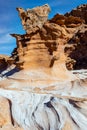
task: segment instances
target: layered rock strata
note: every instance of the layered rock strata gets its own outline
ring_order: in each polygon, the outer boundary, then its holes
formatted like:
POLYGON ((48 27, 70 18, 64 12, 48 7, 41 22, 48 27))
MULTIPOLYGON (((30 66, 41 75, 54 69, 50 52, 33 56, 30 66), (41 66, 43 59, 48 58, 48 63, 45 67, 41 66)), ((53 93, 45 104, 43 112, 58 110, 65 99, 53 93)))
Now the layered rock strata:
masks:
MULTIPOLYGON (((70 67, 72 68, 77 69, 87 69, 87 25, 83 24, 78 28, 78 29, 76 33, 74 35, 68 42, 68 46, 66 47, 65 48, 65 52, 70 59, 70 61, 72 60, 76 63, 71 65, 74 67, 70 67)), ((67 64, 66 62, 67 68, 70 68, 69 66, 69 63, 67 59, 67 64)))
POLYGON ((67 69, 71 70, 74 69, 86 69, 87 67, 86 53, 87 48, 86 31, 87 21, 86 17, 87 13, 87 4, 82 4, 84 5, 81 5, 74 9, 69 13, 64 14, 66 15, 56 14, 50 21, 51 23, 55 23, 65 28, 66 26, 67 28, 67 32, 68 30, 71 35, 70 27, 72 31, 74 29, 77 31, 73 32, 73 37, 69 39, 66 43, 65 52, 66 57, 67 55, 66 65, 67 69))
MULTIPOLYGON (((21 8, 16 8, 19 12, 21 20, 22 20, 22 24, 26 32, 27 33, 22 35, 18 34, 10 34, 16 38, 17 47, 13 51, 11 57, 7 57, 0 56, 0 63, 1 61, 0 68, 1 71, 0 80, 0 130, 87 130, 87 70, 77 70, 69 71, 66 69, 77 69, 83 66, 83 61, 85 68, 87 63, 83 60, 85 56, 85 61, 86 61, 86 33, 87 29, 86 25, 83 20, 79 19, 81 21, 77 23, 71 23, 71 21, 67 22, 67 24, 63 23, 62 25, 55 21, 55 18, 50 21, 47 21, 47 17, 50 10, 49 5, 44 5, 44 6, 31 9, 25 11, 21 8), (35 24, 33 22, 35 17, 35 24)), ((67 17, 67 21, 72 19, 70 17, 64 15, 63 19, 66 23, 66 17, 67 17)), ((73 18, 78 21, 77 17, 71 17, 73 18)), ((59 15, 55 15, 59 17, 60 17, 59 15)))
POLYGON ((12 57, 15 61, 15 64, 21 68, 34 67, 32 66, 36 67, 49 68, 53 67, 54 63, 60 60, 64 60, 65 63, 65 59, 66 59, 63 53, 64 51, 64 43, 65 45, 67 38, 68 40, 68 35, 67 30, 60 26, 55 24, 45 23, 42 29, 41 29, 33 34, 28 34, 22 35, 12 34, 12 36, 16 38, 17 43, 17 47, 12 53, 12 57), (60 52, 61 50, 61 54, 60 52))
POLYGON ((76 8, 75 8, 70 12, 65 14, 65 16, 73 16, 78 17, 84 20, 87 25, 87 4, 82 4, 84 5, 81 5, 76 8))

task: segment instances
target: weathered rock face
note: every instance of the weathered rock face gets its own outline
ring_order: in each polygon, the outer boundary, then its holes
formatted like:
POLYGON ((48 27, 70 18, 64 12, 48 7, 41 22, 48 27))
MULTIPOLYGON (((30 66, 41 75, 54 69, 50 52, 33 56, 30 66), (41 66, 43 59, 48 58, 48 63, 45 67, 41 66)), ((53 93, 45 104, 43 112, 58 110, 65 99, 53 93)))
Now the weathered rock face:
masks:
POLYGON ((13 58, 10 57, 5 55, 0 55, 0 74, 3 70, 7 69, 7 67, 13 64, 14 64, 14 62, 13 58))
MULTIPOLYGON (((16 66, 23 69, 28 68, 28 69, 32 67, 33 68, 41 68, 50 69, 54 67, 54 66, 59 64, 61 62, 65 67, 65 63, 66 57, 64 53, 64 49, 65 45, 70 38, 72 38, 73 35, 76 30, 76 28, 68 28, 65 26, 61 26, 57 24, 55 23, 57 22, 47 21, 47 15, 49 11, 49 6, 47 5, 43 5, 45 6, 35 8, 30 11, 30 12, 26 13, 26 17, 28 17, 28 15, 31 15, 31 11, 33 14, 32 13, 32 18, 36 11, 36 14, 40 12, 42 12, 43 15, 42 16, 42 18, 46 17, 44 22, 44 19, 42 24, 41 22, 41 26, 42 25, 37 31, 37 26, 34 26, 34 29, 33 27, 33 23, 30 24, 29 22, 27 23, 31 26, 29 29, 26 25, 25 31, 26 29, 26 34, 22 35, 16 34, 11 34, 12 36, 16 38, 17 44, 17 48, 14 49, 12 54, 12 58, 14 59, 16 66), (45 10, 46 12, 42 11, 45 10)), ((24 19, 21 15, 21 10, 22 9, 18 8, 20 15, 20 16, 22 20, 22 25, 24 19)), ((37 20, 36 16, 35 18, 36 24, 40 25, 37 23, 41 20, 39 19, 37 20)), ((29 20, 32 21, 32 19, 29 20)), ((78 23, 81 24, 81 23, 82 22, 78 23)), ((41 15, 41 14, 37 14, 40 15, 41 15)), ((66 67, 65 68, 66 70, 66 67)))
POLYGON ((67 13, 64 15, 57 14, 49 21, 55 23, 61 26, 65 26, 67 27, 67 31, 71 34, 74 33, 73 34, 71 38, 69 38, 68 42, 66 41, 65 53, 66 57, 67 57, 66 64, 67 69, 71 70, 74 69, 86 69, 87 67, 87 44, 86 46, 87 42, 87 33, 86 35, 87 29, 87 18, 86 20, 87 16, 86 17, 87 13, 87 4, 86 4, 79 6, 73 10, 69 13, 67 13), (69 29, 71 28, 76 30, 71 33, 71 30, 70 32, 69 29))
MULTIPOLYGON (((0 96, 0 130, 24 130, 16 125, 18 124, 15 124, 15 122, 12 116, 12 104, 10 100, 0 96), (15 125, 15 127, 12 126, 15 125)), ((0 87, 1 87, 1 86, 0 85, 0 87)))
POLYGON ((69 13, 66 13, 65 16, 73 16, 78 17, 84 20, 87 25, 87 4, 82 4, 84 5, 81 5, 74 9, 69 13))
POLYGON ((7 99, 0 97, 0 127, 1 127, 9 123, 10 125, 11 123, 11 115, 9 101, 7 99))
POLYGON ((43 24, 47 21, 48 15, 50 11, 50 7, 46 4, 45 5, 31 9, 29 9, 25 11, 25 10, 21 8, 17 8, 18 12, 19 10, 19 15, 22 21, 22 24, 24 28, 28 34, 36 32, 38 29, 42 28, 43 24))
POLYGON ((65 49, 65 53, 67 53, 67 56, 71 58, 68 62, 68 59, 67 61, 66 65, 67 63, 67 68, 72 69, 72 68, 77 69, 87 69, 87 25, 84 24, 80 26, 77 31, 74 35, 69 41, 68 43, 69 47, 68 45, 65 49), (71 61, 75 61, 73 62, 71 64, 71 61), (70 61, 71 65, 69 63, 70 61), (70 67, 71 66, 73 67, 70 67))
POLYGON ((74 28, 79 26, 79 24, 80 26, 82 22, 83 24, 84 20, 81 20, 83 19, 76 17, 78 16, 70 16, 72 15, 69 16, 65 15, 65 16, 60 14, 56 14, 50 21, 50 22, 55 23, 61 26, 65 26, 69 28, 74 28))
POLYGON ((6 69, 6 68, 8 65, 6 59, 7 57, 0 55, 0 70, 6 69))
POLYGON ((48 5, 45 5, 40 7, 34 8, 30 10, 25 11, 21 8, 17 9, 20 15, 24 29, 26 30, 26 34, 22 35, 18 34, 10 34, 16 38, 17 47, 13 51, 11 57, 7 57, 0 56, 1 67, 0 70, 0 102, 0 130, 87 130, 87 70, 79 70, 69 71, 66 69, 66 65, 69 70, 74 69, 86 68, 87 62, 87 25, 80 18, 68 16, 62 16, 57 14, 51 21, 47 21, 47 16, 50 9, 48 5), (59 24, 62 22, 64 24, 59 24), (35 23, 32 22, 35 21, 35 23))
POLYGON ((48 22, 44 24, 43 28, 42 28, 38 31, 37 31, 33 34, 28 34, 22 35, 12 34, 12 36, 16 38, 17 44, 17 48, 13 50, 12 56, 15 61, 16 64, 22 68, 24 68, 28 67, 28 70, 30 66, 39 67, 52 68, 56 60, 57 61, 59 62, 60 58, 62 59, 64 56, 63 51, 64 53, 64 45, 68 39, 69 37, 66 28, 60 27, 60 26, 53 23, 50 23, 48 22), (60 52, 61 50, 61 54, 60 52))

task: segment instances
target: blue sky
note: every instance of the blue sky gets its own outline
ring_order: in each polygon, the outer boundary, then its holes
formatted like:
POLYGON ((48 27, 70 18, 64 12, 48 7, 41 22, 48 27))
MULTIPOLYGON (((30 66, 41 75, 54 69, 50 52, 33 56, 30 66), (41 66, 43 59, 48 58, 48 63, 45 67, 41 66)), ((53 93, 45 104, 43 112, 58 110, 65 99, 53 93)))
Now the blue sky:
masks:
POLYGON ((23 7, 24 9, 31 8, 45 4, 49 4, 51 8, 51 13, 49 14, 49 18, 53 17, 56 13, 60 13, 63 14, 70 11, 77 6, 81 4, 85 4, 87 0, 0 0, 0 54, 5 54, 10 55, 10 54, 15 46, 16 46, 16 42, 14 38, 9 35, 9 34, 14 33, 22 34, 25 33, 23 29, 21 24, 20 19, 18 16, 18 12, 16 11, 16 7, 23 7))

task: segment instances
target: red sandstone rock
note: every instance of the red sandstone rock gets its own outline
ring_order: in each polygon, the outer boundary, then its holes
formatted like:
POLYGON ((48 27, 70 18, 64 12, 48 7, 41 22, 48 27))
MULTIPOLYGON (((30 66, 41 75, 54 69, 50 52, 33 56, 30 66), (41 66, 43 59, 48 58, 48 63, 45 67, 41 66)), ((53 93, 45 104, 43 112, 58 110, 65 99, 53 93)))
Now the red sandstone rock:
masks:
POLYGON ((49 11, 50 13, 50 9, 49 5, 45 4, 46 5, 36 7, 36 8, 31 9, 27 9, 25 12, 25 10, 21 8, 17 8, 18 12, 19 10, 19 15, 22 21, 22 24, 24 28, 28 34, 33 33, 41 28, 42 28, 43 24, 47 21, 48 15, 49 11))
POLYGON ((67 63, 67 68, 70 69, 68 66, 70 66, 70 63, 72 65, 72 69, 87 69, 87 25, 83 24, 77 29, 77 30, 73 37, 68 41, 68 44, 65 49, 65 52, 70 59, 71 57, 71 62, 70 60, 68 61, 67 59, 66 63, 67 61, 66 65, 67 63))
MULTIPOLYGON (((78 69, 82 69, 87 68, 87 28, 86 21, 84 25, 85 16, 78 18, 78 15, 74 16, 66 15, 65 16, 57 14, 53 19, 48 21, 47 18, 50 9, 48 5, 44 5, 44 6, 31 9, 25 11, 21 8, 16 8, 18 9, 23 26, 27 33, 22 35, 18 34, 10 34, 16 38, 16 42, 17 46, 13 51, 11 57, 0 56, 0 67, 1 75, 3 71, 4 76, 0 76, 0 95, 5 97, 0 99, 0 130, 22 130, 21 126, 25 130, 30 130, 49 129, 53 130, 58 129, 67 130, 73 130, 77 129, 86 130, 87 128, 87 120, 86 116, 87 106, 87 92, 86 94, 87 86, 87 80, 86 82, 87 75, 87 71, 76 71, 72 72, 67 70, 78 69), (14 68, 16 67, 10 68, 13 63, 17 68, 24 69, 17 72, 14 68)), ((84 5, 79 12, 83 15, 82 13, 84 5)))
POLYGON ((78 17, 83 20, 84 20, 87 25, 87 4, 82 4, 84 5, 81 5, 74 9, 69 13, 66 13, 65 16, 70 17, 68 16, 73 16, 78 17))

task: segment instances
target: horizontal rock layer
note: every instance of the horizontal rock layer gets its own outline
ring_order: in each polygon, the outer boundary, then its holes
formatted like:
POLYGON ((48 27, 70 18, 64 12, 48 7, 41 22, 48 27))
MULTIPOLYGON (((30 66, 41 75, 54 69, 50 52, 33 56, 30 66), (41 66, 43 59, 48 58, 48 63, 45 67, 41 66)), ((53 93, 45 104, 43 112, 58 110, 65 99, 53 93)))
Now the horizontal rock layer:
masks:
POLYGON ((43 5, 43 6, 31 9, 25 11, 21 8, 17 8, 20 17, 22 21, 22 24, 26 32, 27 33, 22 35, 18 34, 10 34, 16 38, 16 42, 17 46, 13 51, 10 57, 0 55, 0 130, 87 130, 87 70, 83 70, 87 67, 87 35, 87 28, 85 16, 83 12, 86 12, 86 5, 81 6, 74 10, 78 11, 76 12, 80 11, 80 15, 72 15, 69 13, 63 16, 59 14, 55 15, 53 19, 47 21, 47 18, 50 8, 48 5, 43 5), (68 71, 67 69, 71 70, 74 69, 84 69, 82 70, 78 70, 68 71))

